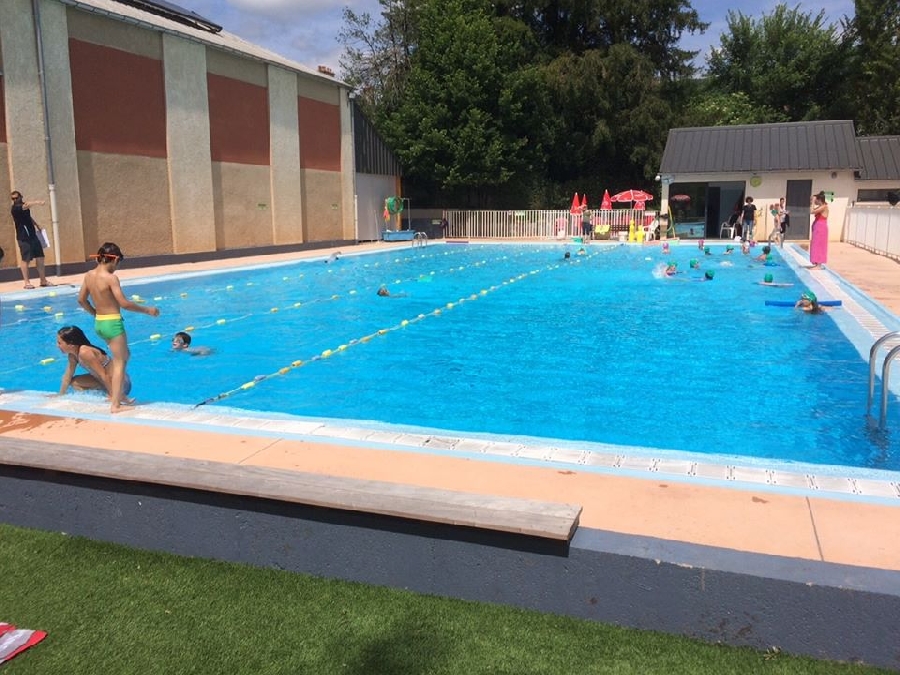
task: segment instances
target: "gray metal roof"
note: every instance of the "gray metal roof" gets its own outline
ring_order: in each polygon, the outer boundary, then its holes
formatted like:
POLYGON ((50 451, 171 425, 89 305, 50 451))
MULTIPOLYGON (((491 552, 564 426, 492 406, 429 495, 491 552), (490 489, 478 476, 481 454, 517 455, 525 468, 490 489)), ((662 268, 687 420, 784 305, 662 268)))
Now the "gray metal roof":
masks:
POLYGON ((813 121, 805 122, 670 129, 660 168, 662 173, 712 173, 758 171, 833 170, 861 168, 853 121, 813 121))
POLYGON ((900 180, 900 136, 874 136, 872 137, 862 137, 857 140, 862 167, 859 173, 859 178, 863 180, 900 180))
POLYGON ((291 60, 245 40, 224 30, 216 33, 197 29, 151 12, 113 0, 60 0, 63 4, 90 12, 165 32, 245 56, 249 58, 279 66, 293 71, 339 84, 344 84, 333 77, 321 74, 317 70, 291 60))

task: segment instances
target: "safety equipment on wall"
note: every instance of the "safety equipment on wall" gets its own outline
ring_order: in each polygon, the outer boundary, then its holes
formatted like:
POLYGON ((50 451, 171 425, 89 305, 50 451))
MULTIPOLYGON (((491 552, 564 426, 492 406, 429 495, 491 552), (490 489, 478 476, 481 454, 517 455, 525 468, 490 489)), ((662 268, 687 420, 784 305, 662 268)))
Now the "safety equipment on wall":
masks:
POLYGON ((394 196, 395 197, 388 197, 385 201, 385 208, 388 213, 392 214, 397 214, 402 212, 404 208, 403 198, 394 196))

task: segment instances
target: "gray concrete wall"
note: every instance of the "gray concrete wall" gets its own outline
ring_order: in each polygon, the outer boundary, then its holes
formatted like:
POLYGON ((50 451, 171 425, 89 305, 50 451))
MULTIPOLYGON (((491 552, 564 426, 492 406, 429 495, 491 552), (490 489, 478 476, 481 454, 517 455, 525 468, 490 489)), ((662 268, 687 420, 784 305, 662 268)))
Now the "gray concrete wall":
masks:
POLYGON ((269 80, 268 89, 270 122, 271 190, 273 234, 273 243, 303 242, 302 216, 303 210, 298 123, 298 92, 296 75, 275 66, 269 66, 268 71, 269 80))
POLYGON ((201 45, 164 33, 162 37, 166 102, 167 154, 169 198, 168 202, 171 225, 171 238, 175 252, 191 252, 216 249, 216 227, 214 215, 212 169, 210 158, 210 133, 206 57, 207 50, 201 45))
POLYGON ((150 485, 0 466, 0 520, 7 523, 184 555, 214 558, 473 600, 501 603, 632 627, 685 635, 708 641, 766 649, 775 645, 785 652, 838 660, 859 661, 900 670, 900 573, 753 554, 580 528, 568 543, 349 512, 150 485))

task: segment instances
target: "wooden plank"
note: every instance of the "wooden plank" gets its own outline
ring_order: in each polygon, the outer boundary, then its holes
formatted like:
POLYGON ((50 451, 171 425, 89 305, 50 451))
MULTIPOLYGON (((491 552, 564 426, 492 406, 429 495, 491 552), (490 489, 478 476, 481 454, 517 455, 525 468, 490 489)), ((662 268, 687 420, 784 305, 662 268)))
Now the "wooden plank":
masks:
POLYGON ((416 520, 508 532, 557 540, 569 540, 577 527, 582 506, 535 500, 469 493, 386 482, 324 475, 270 468, 68 445, 0 436, 0 464, 41 469, 127 481, 140 482, 289 502, 334 509, 356 511, 416 520))

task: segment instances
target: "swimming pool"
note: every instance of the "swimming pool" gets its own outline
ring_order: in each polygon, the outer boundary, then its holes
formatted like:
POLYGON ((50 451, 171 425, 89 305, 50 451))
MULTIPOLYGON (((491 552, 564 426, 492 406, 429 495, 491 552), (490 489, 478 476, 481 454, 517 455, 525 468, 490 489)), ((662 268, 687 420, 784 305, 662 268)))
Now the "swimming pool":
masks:
MULTIPOLYGON (((563 261, 563 244, 501 245, 446 245, 345 257, 329 265, 317 260, 262 268, 125 283, 126 292, 161 306, 161 318, 126 315, 133 356, 130 369, 140 401, 228 407, 313 418, 343 419, 502 437, 529 437, 739 457, 898 470, 898 441, 873 431, 864 416, 868 366, 848 336, 842 309, 819 317, 765 305, 765 299, 794 299, 805 286, 787 259, 771 268, 715 245, 710 256, 686 243, 665 256, 655 247, 591 245, 586 254, 563 261), (169 351, 171 333, 191 327, 195 344, 214 348, 213 356, 193 357, 169 351), (716 273, 713 282, 698 282, 699 271, 664 279, 658 267, 671 258, 687 271, 691 257, 716 273), (766 271, 793 287, 773 288, 758 285, 766 271), (381 299, 374 292, 384 282, 395 296, 381 299)), ((53 337, 58 326, 73 322, 89 330, 90 319, 78 309, 73 296, 60 291, 57 296, 2 309, 4 345, 21 360, 0 372, 0 388, 56 391, 63 366, 53 337)), ((890 398, 888 420, 900 417, 896 396, 890 398)))

